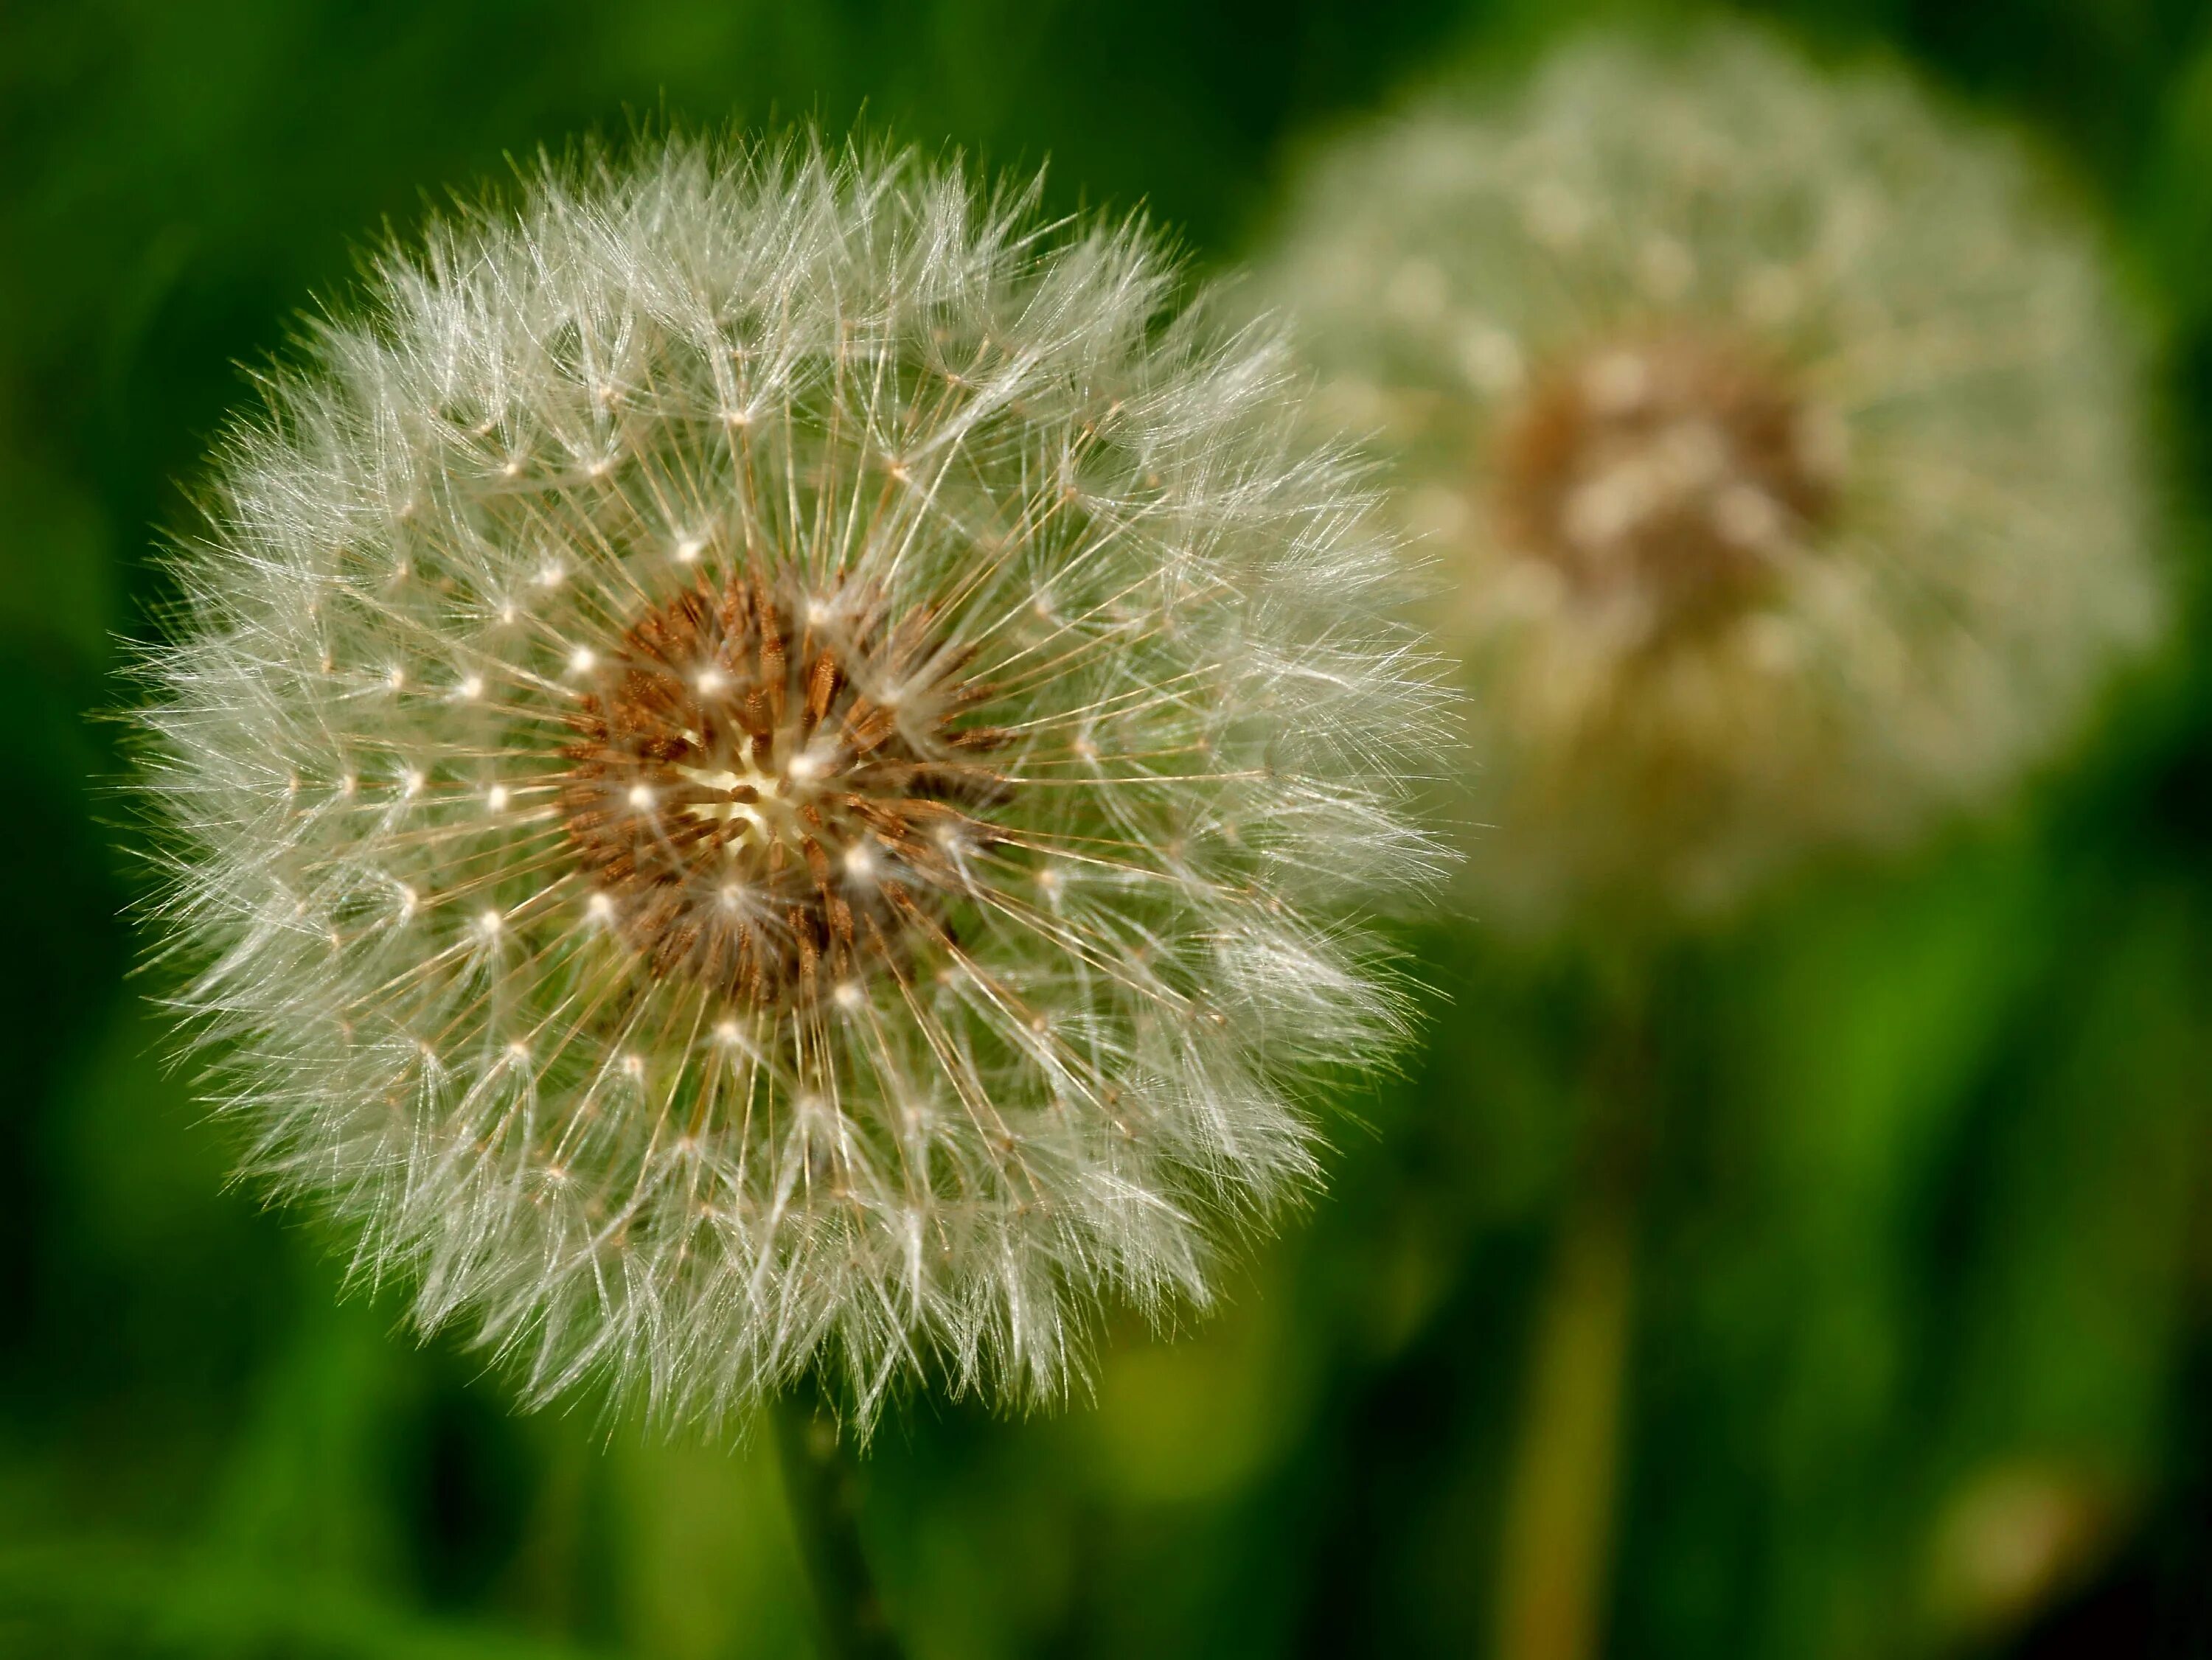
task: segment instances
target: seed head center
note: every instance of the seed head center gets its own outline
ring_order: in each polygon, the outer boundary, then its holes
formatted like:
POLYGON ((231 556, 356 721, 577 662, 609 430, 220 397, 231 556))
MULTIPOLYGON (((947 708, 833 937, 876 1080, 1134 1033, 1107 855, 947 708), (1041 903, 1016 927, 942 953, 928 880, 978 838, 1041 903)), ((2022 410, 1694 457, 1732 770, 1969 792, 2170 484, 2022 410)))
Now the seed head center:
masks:
POLYGON ((1727 342, 1681 335, 1603 344, 1539 376, 1522 406, 1504 423, 1495 451, 1500 530, 1510 546, 1555 565, 1583 597, 1639 607, 1655 634, 1711 621, 1753 604, 1771 582, 1780 560, 1831 520, 1841 481, 1840 429, 1770 364, 1727 342))
POLYGON ((987 761, 1000 736, 957 719, 984 696, 924 613, 899 617, 851 592, 811 601, 780 596, 769 583, 735 576, 718 586, 709 579, 650 613, 595 658, 595 669, 562 754, 573 764, 560 797, 570 845, 593 881, 594 900, 659 974, 684 972, 750 1001, 814 999, 823 984, 848 984, 868 969, 896 965, 943 932, 946 897, 959 883, 954 850, 992 840, 978 810, 1003 797, 1005 780, 987 761))

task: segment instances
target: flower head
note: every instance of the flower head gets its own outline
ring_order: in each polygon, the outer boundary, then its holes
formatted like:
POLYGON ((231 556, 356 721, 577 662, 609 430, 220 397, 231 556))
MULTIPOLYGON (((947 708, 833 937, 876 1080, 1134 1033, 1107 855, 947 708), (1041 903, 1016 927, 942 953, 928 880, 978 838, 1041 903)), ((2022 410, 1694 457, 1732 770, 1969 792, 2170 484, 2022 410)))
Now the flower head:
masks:
POLYGON ((2069 736, 2114 651, 2144 636, 2158 611, 2134 448, 2132 363, 2090 235, 2048 198, 2013 145, 1954 122, 1892 75, 1827 81, 1755 37, 1716 31, 1671 52, 1601 39, 1567 51, 1518 97, 1443 96, 1317 156, 1275 255, 1271 294, 1303 313, 1332 420, 1373 431, 1393 467, 1402 524, 1434 558, 1441 578, 1434 618, 1475 697, 1470 869, 1490 917, 1543 928, 1596 914, 1665 921, 1728 906, 1791 860, 1820 846, 1897 844, 1946 812, 1984 800, 2069 736))
POLYGON ((1419 881, 1431 860, 1397 815, 1399 766, 1431 738, 1436 706, 1387 614, 1389 562, 1340 459, 1294 439, 1276 348, 1169 311, 1172 280, 1138 230, 1040 227, 1026 193, 982 199, 958 172, 916 161, 672 142, 538 178, 518 211, 465 214, 379 264, 365 319, 331 322, 218 458, 218 507, 176 566, 186 597, 174 643, 153 655, 152 785, 182 839, 166 918, 204 966, 184 999, 227 1056, 225 1094, 280 1190, 324 1197, 357 1230, 361 1272, 409 1277, 425 1326, 466 1318, 546 1396, 597 1372, 678 1414, 720 1414, 817 1363, 848 1367, 864 1414, 919 1363, 1018 1400, 1063 1384, 1095 1295, 1203 1299, 1210 1239, 1312 1176, 1311 1130, 1285 1092, 1310 1063, 1358 1057, 1397 1024, 1340 904, 1419 881))

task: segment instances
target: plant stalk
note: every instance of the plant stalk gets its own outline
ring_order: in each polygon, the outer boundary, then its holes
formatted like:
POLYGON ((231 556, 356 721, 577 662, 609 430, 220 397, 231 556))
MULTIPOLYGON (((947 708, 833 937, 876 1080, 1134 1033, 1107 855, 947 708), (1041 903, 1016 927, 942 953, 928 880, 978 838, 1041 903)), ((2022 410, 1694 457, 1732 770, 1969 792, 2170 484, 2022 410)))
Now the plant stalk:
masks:
POLYGON ((789 1517, 812 1595, 823 1660, 903 1660, 903 1651, 891 1630, 865 1554, 858 1527, 860 1481, 856 1458, 823 1392, 811 1381, 787 1391, 771 1408, 789 1517))
POLYGON ((1603 1640, 1620 1479, 1623 1401, 1634 1318, 1636 1247, 1644 1146, 1650 1132, 1650 1059, 1640 995, 1616 998, 1595 1055, 1584 1137, 1556 1252, 1534 1324, 1523 1421, 1508 1487, 1495 1650, 1498 1660, 1594 1660, 1603 1640))

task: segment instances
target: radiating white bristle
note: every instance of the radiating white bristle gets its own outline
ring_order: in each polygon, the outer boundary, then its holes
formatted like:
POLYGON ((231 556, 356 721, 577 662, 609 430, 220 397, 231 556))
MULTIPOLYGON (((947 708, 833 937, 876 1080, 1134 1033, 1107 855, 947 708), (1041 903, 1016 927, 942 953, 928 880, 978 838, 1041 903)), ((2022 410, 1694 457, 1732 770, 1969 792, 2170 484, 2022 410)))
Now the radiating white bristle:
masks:
MULTIPOLYGON (((337 321, 219 463, 224 507, 176 565, 191 609, 176 644, 156 654, 152 782, 186 848, 166 917, 207 965, 189 1000, 229 1057, 228 1098, 277 1188, 331 1201, 358 1229, 361 1275, 411 1278, 425 1328, 462 1320, 520 1366, 533 1398, 601 1374, 669 1415, 720 1416, 821 1362, 846 1369, 864 1416, 919 1365, 1015 1403, 1061 1391, 1103 1296, 1155 1310, 1205 1301, 1216 1247, 1315 1177, 1310 1130, 1291 1090, 1314 1063, 1362 1059, 1397 1036, 1399 1011, 1341 907, 1421 886, 1436 860, 1401 818, 1402 782, 1438 742, 1439 699, 1388 612, 1391 564, 1346 461, 1295 437, 1295 388, 1274 346, 1167 310, 1174 278, 1135 230, 1101 226, 1039 241, 1030 203, 913 159, 674 142, 536 180, 517 213, 449 219, 380 262, 366 320, 337 321), (823 872, 823 914, 950 916, 957 925, 855 951, 846 978, 758 987, 655 954, 674 926, 649 888, 601 888, 576 854, 595 814, 683 851, 681 898, 726 931, 787 928, 746 864, 855 757, 837 733, 775 745, 769 771, 725 770, 575 803, 577 720, 624 686, 626 633, 687 592, 737 577, 817 601, 793 611, 787 660, 836 663, 922 762, 902 786, 959 807, 889 852, 864 838, 823 872), (964 798, 928 772, 933 742, 988 728, 993 784, 964 798), (866 615, 927 620, 922 659, 853 636, 866 615)), ((758 669, 694 653, 670 668, 706 723, 768 719, 758 669)))
POLYGON ((1716 24, 1667 45, 1601 33, 1564 48, 1523 83, 1450 85, 1315 153, 1255 288, 1295 317, 1330 421, 1373 435, 1397 522, 1423 557, 1440 645, 1459 657, 1476 753, 1458 769, 1471 905, 1486 921, 1537 933, 1710 917, 1820 849, 1899 847, 1956 812, 1988 805, 2077 732, 2107 671, 2155 633, 2167 601, 2152 549, 2137 360, 2094 233, 2006 136, 1978 128, 1887 69, 1828 75, 1752 30, 1716 24), (1715 449, 1702 422, 1663 433, 1666 358, 1686 354, 1736 365, 1797 408, 1795 423, 1715 449), (1512 495, 1530 454, 1558 476, 1555 545, 1530 536, 1512 495), (1717 566, 1759 572, 1722 605, 1679 604, 1717 566), (1569 454, 1560 423, 1531 421, 1544 397, 1601 439, 1569 454), (1822 504, 1802 513, 1770 486, 1786 474, 1822 504))

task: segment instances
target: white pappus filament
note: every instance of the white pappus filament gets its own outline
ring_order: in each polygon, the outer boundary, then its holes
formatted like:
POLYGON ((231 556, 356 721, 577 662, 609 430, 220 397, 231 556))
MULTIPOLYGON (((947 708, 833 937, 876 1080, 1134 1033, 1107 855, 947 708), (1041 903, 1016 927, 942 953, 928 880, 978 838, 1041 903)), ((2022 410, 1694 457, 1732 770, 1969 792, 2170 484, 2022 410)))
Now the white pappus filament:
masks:
POLYGON ((1151 1310, 1206 1300, 1215 1249, 1316 1174, 1300 1077, 1393 1042, 1401 1016, 1356 916, 1434 874, 1401 797, 1436 742, 1441 699, 1394 621, 1391 561, 1344 457, 1300 438, 1294 383, 1273 343, 1172 309, 1173 276, 1133 228, 1036 232, 1033 192, 997 192, 911 157, 676 141, 539 174, 515 208, 447 219, 380 262, 362 318, 334 320, 216 463, 223 509, 175 560, 189 605, 173 644, 150 652, 149 783, 183 847, 165 922, 205 966, 188 992, 266 1180, 351 1218, 362 1273, 409 1277, 423 1328, 461 1321, 518 1366, 533 1399, 600 1375, 673 1416, 721 1416, 818 1363, 845 1367, 864 1417, 918 1367, 1016 1403, 1057 1394, 1079 1361, 1088 1311, 1110 1293, 1151 1310))

